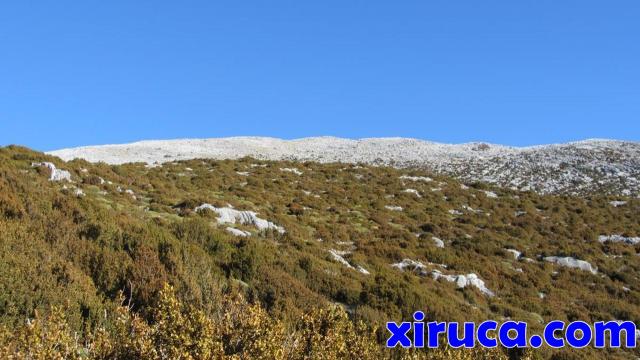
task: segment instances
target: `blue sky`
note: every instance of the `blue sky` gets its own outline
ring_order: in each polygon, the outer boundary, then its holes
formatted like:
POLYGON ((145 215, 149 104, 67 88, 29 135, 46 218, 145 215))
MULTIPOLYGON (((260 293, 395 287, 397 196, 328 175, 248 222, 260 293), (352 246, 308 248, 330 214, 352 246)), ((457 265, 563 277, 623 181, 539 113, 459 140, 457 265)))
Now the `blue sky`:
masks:
POLYGON ((83 145, 127 142, 144 139, 253 135, 289 138, 324 135, 348 137, 403 136, 446 142, 486 141, 514 145, 560 142, 595 137, 640 141, 640 1, 539 0, 507 1, 178 1, 57 1, 9 1, 0 3, 0 145, 20 144, 41 150, 83 145))

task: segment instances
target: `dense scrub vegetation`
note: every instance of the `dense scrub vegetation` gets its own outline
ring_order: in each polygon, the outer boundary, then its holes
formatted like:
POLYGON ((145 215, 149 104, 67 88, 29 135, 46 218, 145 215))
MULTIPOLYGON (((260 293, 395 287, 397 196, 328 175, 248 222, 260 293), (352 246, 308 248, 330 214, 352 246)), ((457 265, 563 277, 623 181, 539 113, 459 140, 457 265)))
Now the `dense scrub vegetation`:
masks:
MULTIPOLYGON (((234 299, 227 297, 220 307, 222 311, 211 317, 193 306, 186 306, 178 300, 173 289, 167 285, 162 290, 150 324, 131 312, 128 306, 119 306, 111 316, 104 318, 101 325, 81 338, 69 326, 63 309, 54 308, 46 318, 37 317, 11 335, 7 333, 2 334, 3 346, 0 350, 10 358, 49 359, 261 359, 269 360, 286 359, 356 359, 371 360, 387 358, 392 354, 384 354, 376 341, 374 331, 362 323, 354 324, 340 308, 316 310, 304 316, 294 324, 294 328, 288 331, 282 321, 271 317, 258 305, 251 305, 238 298, 234 299)), ((479 357, 495 359, 508 359, 498 350, 465 350, 440 349, 424 354, 408 352, 397 354, 399 359, 471 359, 479 357)))
MULTIPOLYGON (((484 184, 466 184, 418 171, 354 165, 256 161, 252 158, 233 161, 194 160, 154 166, 92 164, 78 160, 66 163, 21 147, 0 148, 0 300, 1 350, 18 358, 84 357, 89 358, 175 358, 216 358, 223 354, 245 358, 324 358, 406 356, 448 357, 447 352, 392 353, 375 345, 385 338, 385 331, 369 332, 387 321, 409 319, 414 310, 425 310, 430 321, 526 320, 535 331, 551 319, 593 321, 614 319, 640 321, 639 245, 597 241, 600 235, 640 236, 640 201, 630 198, 548 196, 491 188, 484 184), (273 230, 260 231, 250 224, 217 224, 215 212, 193 210, 204 203, 242 210, 249 210, 287 230, 283 233, 273 230), (488 296, 472 286, 463 287, 426 275, 436 270, 449 275, 476 273, 496 296, 488 296), (544 256, 568 256, 587 261, 598 268, 596 274, 543 261, 544 256), (49 169, 31 166, 33 162, 50 161, 71 172, 73 182, 49 182, 49 169), (407 258, 424 264, 426 274, 390 266, 407 258), (251 232, 249 237, 234 236, 226 227, 251 232), (428 177, 432 180, 401 178, 407 175, 428 177), (505 249, 516 249, 523 254, 517 258, 505 249), (445 247, 438 247, 433 237, 441 239, 445 247), (235 325, 248 331, 229 331, 235 325), (613 207, 612 200, 627 202, 613 207)), ((544 350, 526 356, 565 358, 588 357, 626 358, 631 355, 622 351, 586 350, 556 353, 544 350)), ((524 353, 499 351, 492 356, 522 357, 524 353)), ((478 355, 458 351, 459 356, 478 355)))

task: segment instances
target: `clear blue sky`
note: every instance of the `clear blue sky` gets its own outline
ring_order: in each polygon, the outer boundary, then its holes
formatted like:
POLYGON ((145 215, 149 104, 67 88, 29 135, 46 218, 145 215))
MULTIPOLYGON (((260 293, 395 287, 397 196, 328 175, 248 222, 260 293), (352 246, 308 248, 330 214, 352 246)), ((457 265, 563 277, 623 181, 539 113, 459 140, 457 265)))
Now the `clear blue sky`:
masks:
POLYGON ((292 138, 323 135, 348 137, 403 136, 446 142, 486 141, 515 145, 558 142, 594 137, 640 140, 640 2, 636 0, 604 1, 581 0, 427 1, 324 0, 320 1, 5 1, 0 4, 0 145, 15 143, 42 150, 81 145, 129 142, 142 139, 252 135, 292 138))

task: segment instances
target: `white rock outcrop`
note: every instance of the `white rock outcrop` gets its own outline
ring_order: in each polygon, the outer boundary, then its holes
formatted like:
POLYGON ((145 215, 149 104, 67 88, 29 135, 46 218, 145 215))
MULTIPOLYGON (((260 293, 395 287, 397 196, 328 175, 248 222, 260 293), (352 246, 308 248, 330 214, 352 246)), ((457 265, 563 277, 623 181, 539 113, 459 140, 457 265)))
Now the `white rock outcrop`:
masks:
POLYGON ((426 266, 420 262, 410 259, 403 259, 401 262, 392 264, 391 266, 398 269, 403 271, 408 270, 414 272, 420 276, 424 276, 428 275, 428 271, 426 266))
POLYGON ((392 211, 403 211, 403 208, 399 206, 385 205, 385 209, 392 211))
POLYGON ((280 168, 281 171, 285 172, 289 172, 300 176, 301 174, 302 176, 303 172, 296 168, 280 168))
POLYGON ((612 242, 621 242, 626 244, 635 245, 639 243, 640 243, 640 237, 626 237, 619 235, 600 235, 598 239, 599 243, 612 242))
POLYGON ((284 228, 266 220, 259 218, 256 212, 250 211, 242 211, 227 207, 218 208, 208 204, 203 204, 195 208, 196 213, 203 210, 210 210, 217 214, 218 218, 217 220, 219 224, 224 224, 229 223, 233 224, 237 223, 247 225, 251 225, 255 226, 260 230, 269 230, 273 229, 282 234, 286 232, 284 228))
POLYGON ((591 272, 593 274, 597 274, 597 268, 592 265, 588 262, 583 260, 576 259, 572 257, 565 257, 549 256, 543 258, 544 261, 551 262, 561 266, 572 268, 576 268, 582 270, 591 272))
POLYGON ((515 260, 521 259, 520 258, 522 254, 520 251, 514 249, 508 248, 504 250, 512 254, 515 260))
POLYGON ((328 251, 331 255, 332 259, 340 263, 349 268, 353 269, 353 266, 342 256, 344 256, 350 253, 351 252, 345 251, 341 251, 333 249, 329 249, 328 251))
POLYGON ((422 197, 419 191, 415 189, 404 189, 403 192, 412 194, 419 198, 421 198, 422 197))
POLYGON ((404 175, 400 176, 400 179, 418 182, 419 181, 425 182, 429 182, 433 181, 433 179, 428 177, 420 176, 413 176, 404 175))
POLYGON ((32 167, 38 167, 42 166, 46 167, 50 170, 50 174, 49 181, 71 181, 71 175, 68 171, 56 168, 55 164, 48 162, 42 162, 38 163, 32 163, 32 167))
POLYGON ((350 254, 350 252, 348 251, 341 251, 333 249, 329 249, 328 251, 332 258, 334 260, 340 263, 346 267, 357 271, 363 274, 368 275, 371 273, 363 267, 359 265, 354 266, 345 259, 344 256, 350 254))
POLYGON ((468 286, 473 286, 477 288, 482 293, 487 296, 491 297, 495 296, 495 293, 487 288, 483 280, 478 277, 475 273, 471 273, 466 275, 446 275, 437 270, 433 270, 431 274, 434 280, 443 279, 449 282, 454 282, 458 288, 464 288, 468 286))
POLYGON ((625 201, 611 201, 610 204, 611 205, 614 207, 618 207, 626 205, 628 203, 625 201))
POLYGON ((436 237, 432 237, 432 239, 436 247, 440 248, 444 248, 445 246, 445 245, 444 241, 436 237))
POLYGON ((498 198, 498 196, 495 192, 491 191, 483 191, 485 195, 489 198, 498 198))
MULTIPOLYGON (((401 262, 392 264, 391 266, 403 271, 408 270, 413 272, 421 276, 431 275, 434 280, 442 279, 449 282, 455 282, 458 288, 463 288, 469 286, 473 286, 479 289, 484 295, 491 297, 495 296, 495 293, 487 288, 483 280, 479 278, 476 274, 472 273, 465 275, 447 275, 438 270, 428 271, 427 266, 422 263, 421 262, 409 259, 403 259, 401 262)), ((438 266, 447 267, 442 265, 438 266)))

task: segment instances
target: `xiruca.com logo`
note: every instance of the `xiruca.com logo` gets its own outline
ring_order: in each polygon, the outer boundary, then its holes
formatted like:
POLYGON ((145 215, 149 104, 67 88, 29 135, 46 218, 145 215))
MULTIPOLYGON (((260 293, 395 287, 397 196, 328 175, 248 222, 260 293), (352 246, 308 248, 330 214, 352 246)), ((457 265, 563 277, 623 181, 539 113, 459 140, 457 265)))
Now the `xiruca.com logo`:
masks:
POLYGON ((421 311, 416 311, 413 315, 414 322, 404 322, 400 323, 388 322, 386 327, 390 334, 386 344, 390 348, 400 346, 406 348, 439 348, 441 338, 446 339, 446 343, 453 348, 473 348, 477 345, 488 348, 500 346, 507 348, 538 348, 544 345, 554 348, 561 348, 567 346, 575 348, 583 348, 589 346, 600 348, 608 347, 615 348, 625 347, 630 348, 636 348, 636 324, 631 321, 603 321, 590 324, 583 321, 576 321, 568 323, 561 321, 552 321, 546 324, 542 333, 529 336, 527 323, 519 321, 507 321, 500 324, 495 321, 489 320, 478 324, 471 322, 460 324, 456 322, 424 322, 425 314, 421 311))

